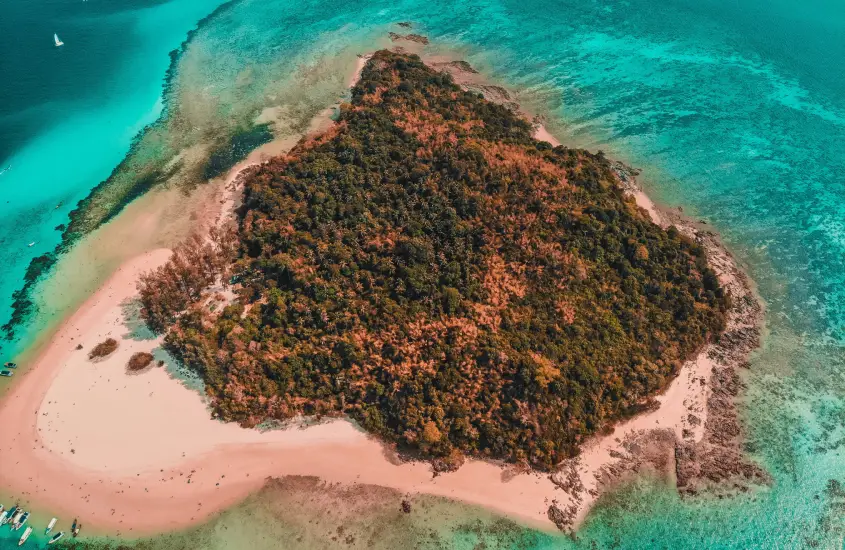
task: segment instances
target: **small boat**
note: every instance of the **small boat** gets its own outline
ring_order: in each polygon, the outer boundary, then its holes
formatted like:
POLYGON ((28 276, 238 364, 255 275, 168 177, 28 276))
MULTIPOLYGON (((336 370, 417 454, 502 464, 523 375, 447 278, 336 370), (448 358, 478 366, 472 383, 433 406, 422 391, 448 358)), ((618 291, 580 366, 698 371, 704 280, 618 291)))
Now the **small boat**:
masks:
POLYGON ((18 530, 24 526, 24 525, 27 521, 30 515, 30 513, 28 512, 24 512, 23 514, 13 526, 13 530, 18 530))
POLYGON ((13 362, 7 362, 5 363, 4 363, 3 367, 13 369, 17 368, 17 364, 13 362))
POLYGON ((6 518, 8 515, 8 511, 3 511, 5 512, 0 512, 0 525, 3 525, 5 522, 6 518))
POLYGON ((11 166, 12 165, 8 165, 5 169, 1 170, 0 171, 0 175, 2 175, 8 171, 10 170, 11 166))
POLYGON ((32 527, 27 527, 20 539, 18 545, 19 546, 21 546, 26 542, 33 530, 32 527))
POLYGON ((18 507, 16 511, 13 515, 10 515, 10 519, 8 520, 8 524, 9 522, 11 528, 13 529, 17 522, 24 513, 24 510, 18 507))
POLYGON ((55 535, 48 541, 48 545, 52 545, 53 544, 65 536, 65 532, 61 531, 55 535))
POLYGON ((33 245, 37 243, 34 241, 30 243, 29 242, 28 247, 30 247, 35 246, 33 245))
POLYGON ((55 518, 52 518, 47 527, 45 531, 45 535, 49 534, 57 523, 57 518, 53 517, 55 518))
POLYGON ((13 376, 13 372, 8 370, 3 370, 1 371, 0 372, 0 376, 9 377, 13 376))
POLYGON ((57 35, 57 34, 54 33, 54 38, 55 46, 58 47, 59 47, 65 44, 61 41, 57 35))
POLYGON ((2 513, 5 509, 4 505, 0 504, 0 513, 2 513))
POLYGON ((0 526, 4 525, 10 521, 13 515, 17 512, 18 508, 18 506, 13 506, 12 508, 5 513, 5 517, 1 518, 0 519, 0 526))
POLYGON ((78 535, 82 526, 82 524, 77 522, 75 518, 72 527, 72 535, 75 539, 78 535))

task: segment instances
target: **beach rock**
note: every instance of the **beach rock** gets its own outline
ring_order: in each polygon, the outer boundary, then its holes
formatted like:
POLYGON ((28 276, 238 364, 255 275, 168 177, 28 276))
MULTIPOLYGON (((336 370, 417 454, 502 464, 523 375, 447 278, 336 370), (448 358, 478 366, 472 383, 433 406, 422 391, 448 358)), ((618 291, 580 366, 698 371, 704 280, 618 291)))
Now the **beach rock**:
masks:
POLYGON ((520 107, 518 103, 512 100, 511 94, 503 87, 495 85, 466 82, 461 85, 465 89, 479 94, 489 101, 502 105, 512 111, 516 113, 520 112, 520 107))
POLYGON ((400 22, 399 21, 398 26, 405 28, 410 28, 412 27, 412 23, 410 22, 400 22))
POLYGON ((553 502, 547 509, 547 516, 563 533, 572 533, 572 528, 577 512, 577 506, 569 506, 564 509, 558 506, 557 500, 553 502))
POLYGON ((455 60, 455 61, 432 63, 434 68, 447 70, 448 73, 454 71, 472 74, 478 74, 478 71, 473 68, 467 61, 461 60, 455 60))
POLYGON ((578 471, 579 461, 576 459, 563 462, 557 471, 549 475, 549 479, 559 488, 570 495, 575 499, 581 501, 581 494, 585 489, 578 471))
POLYGON ((429 43, 429 39, 425 36, 413 33, 405 35, 397 34, 399 33, 389 32, 388 35, 393 42, 402 40, 414 42, 426 45, 429 43))
POLYGON ((407 500, 402 500, 401 505, 402 512, 408 514, 411 512, 412 506, 411 508, 411 503, 407 500))

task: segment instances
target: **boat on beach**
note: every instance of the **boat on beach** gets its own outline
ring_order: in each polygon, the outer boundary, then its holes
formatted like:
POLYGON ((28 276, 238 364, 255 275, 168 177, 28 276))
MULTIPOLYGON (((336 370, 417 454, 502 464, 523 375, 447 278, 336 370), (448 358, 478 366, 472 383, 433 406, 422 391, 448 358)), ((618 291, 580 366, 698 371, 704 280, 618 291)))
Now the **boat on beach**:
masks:
POLYGON ((28 512, 24 512, 13 526, 12 529, 16 531, 23 527, 24 525, 27 521, 30 515, 30 513, 28 512))
POLYGON ((12 371, 8 370, 0 370, 0 376, 9 377, 13 376, 14 373, 12 371))
POLYGON ((72 537, 75 538, 77 537, 82 526, 82 524, 77 522, 77 521, 76 517, 73 522, 71 530, 72 532, 72 537))
POLYGON ((65 532, 61 531, 55 535, 48 541, 48 545, 52 545, 53 544, 65 536, 65 532))
POLYGON ((45 535, 49 534, 57 523, 57 518, 53 517, 55 518, 52 518, 47 527, 45 531, 45 535))
POLYGON ((21 546, 26 542, 33 530, 32 527, 27 527, 23 534, 22 535, 18 543, 18 546, 21 546))
POLYGON ((5 522, 6 518, 8 515, 8 511, 3 511, 5 512, 0 512, 0 525, 3 525, 5 522))
POLYGON ((17 368, 17 364, 13 362, 7 362, 3 364, 3 367, 10 369, 15 369, 17 368))

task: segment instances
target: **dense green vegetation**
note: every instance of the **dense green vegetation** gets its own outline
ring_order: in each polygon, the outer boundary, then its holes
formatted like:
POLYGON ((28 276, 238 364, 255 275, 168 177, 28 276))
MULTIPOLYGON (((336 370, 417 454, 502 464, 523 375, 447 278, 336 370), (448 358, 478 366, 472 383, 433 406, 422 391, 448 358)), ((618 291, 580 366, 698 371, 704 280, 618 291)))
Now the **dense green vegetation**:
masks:
MULTIPOLYGON (((254 170, 248 177, 239 233, 240 249, 231 269, 240 299, 218 313, 197 305, 178 315, 157 297, 155 276, 145 281, 148 310, 165 311, 168 347, 203 376, 218 415, 247 425, 304 414, 349 414, 371 431, 439 460, 444 467, 459 464, 465 454, 500 458, 546 468, 575 453, 582 438, 641 408, 707 340, 722 331, 727 301, 699 246, 672 229, 663 232, 623 194, 605 157, 533 140, 531 125, 505 108, 457 87, 449 75, 429 69, 416 57, 382 51, 373 56, 333 130, 254 170)), ((190 302, 201 305, 194 291, 190 302)))

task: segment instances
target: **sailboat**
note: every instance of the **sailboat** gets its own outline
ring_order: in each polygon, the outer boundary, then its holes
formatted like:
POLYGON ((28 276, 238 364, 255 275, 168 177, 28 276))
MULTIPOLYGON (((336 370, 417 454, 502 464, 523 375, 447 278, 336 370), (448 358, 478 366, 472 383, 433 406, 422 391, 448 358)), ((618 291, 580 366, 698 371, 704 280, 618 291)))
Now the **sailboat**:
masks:
POLYGON ((61 41, 57 35, 57 34, 54 33, 54 39, 56 48, 57 47, 64 45, 64 42, 61 41))

